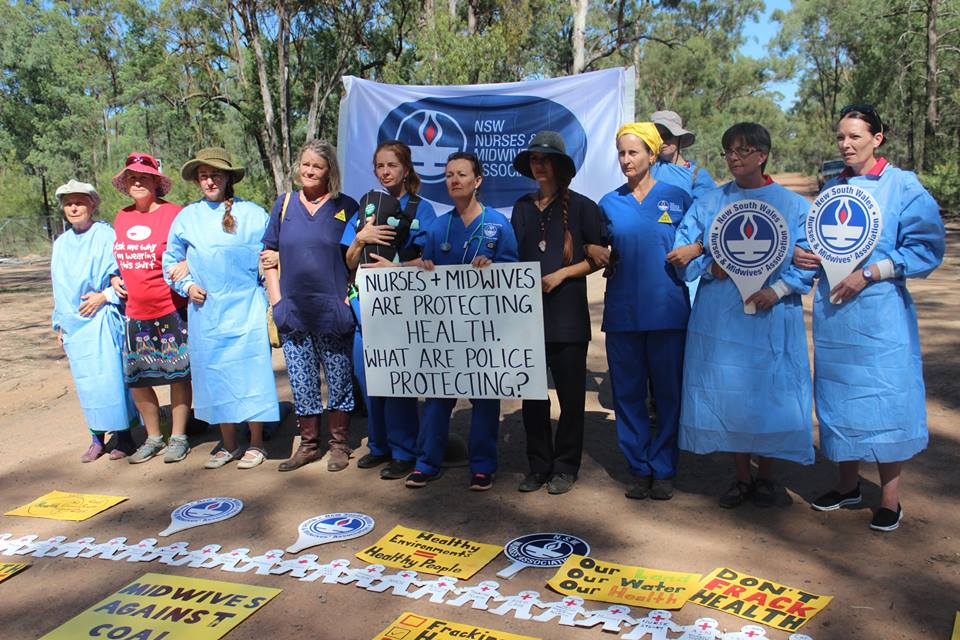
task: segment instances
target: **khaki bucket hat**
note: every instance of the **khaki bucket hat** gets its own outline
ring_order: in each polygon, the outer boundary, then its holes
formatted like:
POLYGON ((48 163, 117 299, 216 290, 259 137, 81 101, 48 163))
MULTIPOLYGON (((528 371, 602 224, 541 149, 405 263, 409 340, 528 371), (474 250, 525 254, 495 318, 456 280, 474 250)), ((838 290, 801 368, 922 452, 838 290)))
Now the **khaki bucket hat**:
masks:
POLYGON ((181 176, 185 181, 192 182, 196 180, 197 169, 202 165, 208 165, 225 171, 232 174, 232 183, 240 182, 245 174, 245 169, 234 164, 232 157, 225 149, 218 147, 200 149, 193 159, 187 161, 181 168, 181 176))

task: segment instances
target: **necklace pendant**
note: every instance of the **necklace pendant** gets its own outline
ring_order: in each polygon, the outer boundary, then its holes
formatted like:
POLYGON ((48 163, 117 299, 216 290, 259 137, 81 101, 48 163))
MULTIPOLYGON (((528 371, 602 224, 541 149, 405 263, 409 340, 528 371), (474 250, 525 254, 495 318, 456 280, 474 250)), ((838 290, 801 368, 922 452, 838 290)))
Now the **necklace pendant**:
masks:
POLYGON ((547 244, 545 240, 541 240, 538 244, 538 248, 541 253, 545 252, 546 250, 547 244))

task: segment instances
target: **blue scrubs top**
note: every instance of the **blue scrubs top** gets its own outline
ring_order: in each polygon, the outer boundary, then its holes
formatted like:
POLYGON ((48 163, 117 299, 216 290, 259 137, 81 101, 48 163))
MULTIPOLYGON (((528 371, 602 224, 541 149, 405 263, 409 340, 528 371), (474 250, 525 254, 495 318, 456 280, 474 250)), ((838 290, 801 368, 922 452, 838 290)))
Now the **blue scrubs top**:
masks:
POLYGON ((470 264, 476 256, 482 255, 494 262, 518 262, 517 240, 509 219, 494 209, 485 206, 481 213, 467 227, 462 223, 460 215, 455 208, 437 218, 427 231, 422 259, 432 261, 437 265, 449 265, 470 264))
POLYGON ((94 432, 127 430, 131 417, 138 415, 125 385, 122 365, 123 321, 119 311, 119 300, 110 286, 110 277, 120 273, 113 251, 115 232, 106 222, 95 222, 87 231, 77 234, 72 228, 58 237, 53 246, 51 269, 54 299, 52 327, 63 332, 64 349, 67 354, 79 401, 89 429, 94 432), (93 316, 85 317, 79 314, 82 294, 103 292, 108 300, 93 316))
POLYGON ((716 184, 708 170, 703 166, 698 167, 694 161, 688 161, 684 164, 677 164, 658 160, 651 168, 651 174, 655 180, 681 188, 689 194, 695 200, 716 188, 716 184))
POLYGON ((196 284, 207 292, 206 300, 200 304, 188 303, 189 346, 194 406, 197 417, 212 424, 279 420, 278 400, 274 378, 266 322, 267 299, 258 277, 260 243, 269 218, 266 211, 254 203, 236 198, 231 211, 236 220, 235 232, 229 233, 221 228, 225 204, 202 200, 186 206, 173 222, 162 261, 164 277, 176 292, 187 298, 191 285, 196 284), (169 281, 168 268, 184 259, 188 260, 189 276, 175 283, 169 281))
POLYGON ((681 273, 688 280, 703 278, 690 316, 684 353, 682 409, 680 421, 680 448, 697 453, 727 452, 750 453, 808 464, 814 463, 811 386, 807 342, 800 296, 810 290, 814 272, 801 270, 792 264, 793 244, 802 236, 809 205, 804 198, 774 183, 754 189, 743 189, 731 181, 695 202, 682 222, 674 245, 679 247, 699 240, 708 245, 709 229, 716 215, 730 203, 746 199, 760 200, 776 208, 783 216, 791 233, 785 261, 764 285, 775 285, 787 292, 773 308, 750 315, 744 314, 741 294, 730 278, 715 279, 709 270, 713 261, 707 253, 691 261, 681 273))
POLYGON ((869 283, 856 297, 837 306, 829 302, 829 285, 825 277, 819 278, 813 309, 813 333, 815 349, 815 398, 823 454, 831 460, 893 462, 908 459, 925 448, 928 440, 922 361, 915 306, 905 284, 908 277, 926 277, 941 263, 945 249, 945 232, 938 205, 913 173, 886 164, 878 174, 854 177, 838 177, 825 186, 847 183, 868 191, 876 200, 884 218, 881 236, 865 265, 888 259, 893 263, 895 278, 869 283))
POLYGON ((603 332, 635 332, 686 328, 689 313, 689 300, 686 288, 673 267, 666 260, 666 256, 672 249, 677 228, 692 201, 691 196, 680 188, 657 181, 641 203, 637 201, 627 183, 604 196, 599 205, 607 220, 607 228, 616 265, 607 280, 602 327, 603 332))
POLYGON ((329 199, 311 215, 301 201, 299 191, 291 195, 282 223, 280 218, 284 195, 278 197, 263 235, 263 245, 266 249, 279 250, 281 299, 273 308, 274 319, 280 333, 304 332, 339 335, 349 334, 354 328, 352 313, 344 301, 347 291, 348 274, 340 246, 340 241, 349 218, 356 213, 358 204, 345 194, 329 199))

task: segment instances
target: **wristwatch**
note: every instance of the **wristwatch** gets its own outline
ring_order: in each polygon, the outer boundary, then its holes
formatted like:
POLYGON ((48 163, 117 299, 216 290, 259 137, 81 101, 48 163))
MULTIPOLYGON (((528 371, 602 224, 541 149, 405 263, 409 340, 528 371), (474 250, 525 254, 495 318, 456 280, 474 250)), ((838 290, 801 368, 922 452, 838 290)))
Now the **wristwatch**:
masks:
POLYGON ((862 274, 865 280, 870 281, 874 280, 873 279, 873 273, 869 267, 865 267, 862 271, 862 274))

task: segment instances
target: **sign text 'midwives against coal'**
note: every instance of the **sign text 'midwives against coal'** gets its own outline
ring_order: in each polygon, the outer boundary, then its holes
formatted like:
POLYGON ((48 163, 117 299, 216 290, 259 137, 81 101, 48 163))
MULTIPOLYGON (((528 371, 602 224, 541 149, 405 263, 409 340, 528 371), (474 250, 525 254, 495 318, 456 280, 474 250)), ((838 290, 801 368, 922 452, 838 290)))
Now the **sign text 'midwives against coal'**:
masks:
POLYGON ((506 398, 547 399, 547 389, 540 272, 539 263, 509 263, 477 268, 468 265, 443 267, 428 271, 413 267, 360 269, 357 278, 361 308, 365 374, 370 395, 391 397, 506 398))

